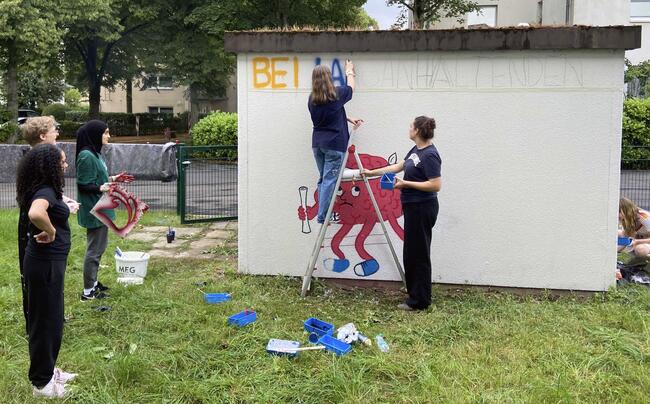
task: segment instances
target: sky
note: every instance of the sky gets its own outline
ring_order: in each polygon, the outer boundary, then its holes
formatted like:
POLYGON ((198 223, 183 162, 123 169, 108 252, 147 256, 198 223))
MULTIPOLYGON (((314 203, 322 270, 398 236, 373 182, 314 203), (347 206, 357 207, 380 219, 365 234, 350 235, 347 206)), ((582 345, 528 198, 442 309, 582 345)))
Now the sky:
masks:
POLYGON ((366 4, 363 7, 370 17, 374 18, 378 22, 380 29, 389 29, 395 22, 401 10, 396 6, 387 6, 385 0, 367 0, 366 4))

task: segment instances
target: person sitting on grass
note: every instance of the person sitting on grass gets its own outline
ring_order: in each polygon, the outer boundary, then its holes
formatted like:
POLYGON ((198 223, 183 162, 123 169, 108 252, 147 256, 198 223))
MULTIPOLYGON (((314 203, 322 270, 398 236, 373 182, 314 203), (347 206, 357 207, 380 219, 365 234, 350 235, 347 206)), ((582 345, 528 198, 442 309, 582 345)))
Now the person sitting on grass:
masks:
MULTIPOLYGON (((619 204, 619 226, 621 230, 619 230, 619 236, 633 238, 631 246, 635 257, 648 259, 650 256, 650 212, 639 208, 634 202, 627 198, 621 197, 619 204)), ((619 252, 625 247, 619 246, 619 252)))

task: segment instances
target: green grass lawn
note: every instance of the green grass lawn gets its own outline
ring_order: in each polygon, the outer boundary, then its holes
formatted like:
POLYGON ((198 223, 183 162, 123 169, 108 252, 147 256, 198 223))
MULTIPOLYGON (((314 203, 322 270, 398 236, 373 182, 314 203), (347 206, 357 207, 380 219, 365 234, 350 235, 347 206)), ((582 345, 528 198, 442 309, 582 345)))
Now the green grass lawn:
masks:
MULTIPOLYGON (((106 254, 100 274, 102 281, 113 287, 110 299, 99 302, 79 302, 82 282, 81 264, 85 237, 75 223, 72 249, 66 277, 66 324, 58 364, 64 369, 80 373, 69 401, 106 403, 288 402, 411 402, 647 402, 650 395, 650 290, 634 286, 588 298, 522 298, 511 295, 465 291, 450 294, 434 288, 435 305, 425 313, 404 313, 394 309, 403 297, 396 292, 333 289, 318 281, 307 299, 299 298, 300 281, 292 278, 243 276, 236 273, 236 256, 224 256, 218 260, 151 260, 145 285, 126 288, 117 285, 112 253, 106 254), (340 358, 321 351, 303 352, 295 359, 267 355, 264 349, 270 337, 307 341, 301 323, 311 315, 338 325, 353 321, 365 335, 383 334, 391 349, 383 354, 375 347, 355 347, 351 353, 340 358), (258 312, 258 321, 240 330, 226 325, 227 316, 251 307, 258 312), (231 292, 233 301, 218 305, 206 305, 193 283, 207 281, 206 292, 231 292), (103 303, 112 306, 112 311, 97 312, 93 308, 103 303)), ((0 402, 29 402, 32 398, 27 373, 29 363, 21 309, 16 247, 16 210, 0 210, 1 239, 0 306, 0 402)), ((143 219, 148 224, 166 225, 173 217, 149 212, 143 219)), ((112 236, 108 251, 113 250, 119 238, 112 236)), ((128 249, 146 248, 146 244, 132 243, 128 249)))

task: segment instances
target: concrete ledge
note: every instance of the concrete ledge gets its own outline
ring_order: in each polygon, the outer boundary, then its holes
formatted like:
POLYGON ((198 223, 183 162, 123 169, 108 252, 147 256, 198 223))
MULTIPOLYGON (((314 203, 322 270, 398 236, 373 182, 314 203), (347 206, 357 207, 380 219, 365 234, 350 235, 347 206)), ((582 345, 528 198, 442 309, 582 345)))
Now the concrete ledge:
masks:
POLYGON ((604 27, 573 26, 567 27, 513 28, 395 31, 261 31, 229 32, 225 34, 225 50, 237 53, 261 52, 400 52, 423 51, 477 51, 500 50, 551 50, 574 49, 635 49, 641 47, 641 26, 610 26, 604 27))

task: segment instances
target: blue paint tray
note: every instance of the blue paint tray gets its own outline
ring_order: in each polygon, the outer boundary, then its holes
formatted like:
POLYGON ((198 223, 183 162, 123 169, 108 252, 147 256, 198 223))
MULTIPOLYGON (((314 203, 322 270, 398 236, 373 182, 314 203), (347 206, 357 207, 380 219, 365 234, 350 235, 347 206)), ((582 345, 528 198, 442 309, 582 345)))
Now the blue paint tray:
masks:
POLYGON ((318 341, 319 344, 324 346, 329 351, 334 353, 338 356, 344 355, 353 349, 351 345, 339 340, 328 334, 324 334, 318 341))
POLYGON ((632 243, 633 239, 628 237, 618 237, 618 241, 617 242, 618 246, 628 246, 632 243))
POLYGON ((395 173, 387 173, 383 174, 380 180, 380 185, 381 189, 392 190, 394 189, 395 173))
POLYGON ((231 298, 230 294, 226 293, 204 293, 204 301, 209 304, 214 304, 221 303, 227 301, 229 301, 231 298))
POLYGON ((231 316, 228 319, 228 324, 233 325, 240 327, 243 327, 255 321, 256 321, 257 317, 256 312, 251 310, 245 310, 241 312, 231 316))
POLYGON ((304 323, 304 328, 307 332, 316 334, 320 337, 324 335, 333 335, 334 329, 334 325, 328 323, 313 317, 308 319, 304 323))
POLYGON ((269 354, 278 355, 283 355, 291 357, 296 357, 299 351, 291 351, 292 349, 296 349, 300 347, 301 343, 297 341, 286 340, 276 339, 270 339, 267 345, 266 350, 269 354))

